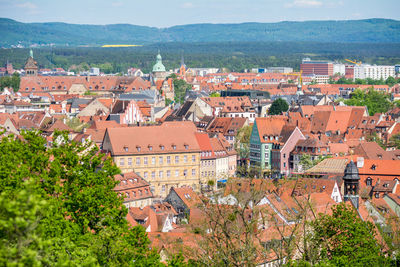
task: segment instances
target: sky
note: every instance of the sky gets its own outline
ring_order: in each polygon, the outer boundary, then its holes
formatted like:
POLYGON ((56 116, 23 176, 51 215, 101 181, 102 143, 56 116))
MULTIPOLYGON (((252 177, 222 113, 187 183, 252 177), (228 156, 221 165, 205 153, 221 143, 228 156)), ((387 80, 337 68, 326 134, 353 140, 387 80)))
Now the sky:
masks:
POLYGON ((106 0, 0 0, 0 17, 9 18, 23 22, 64 22, 78 24, 108 24, 123 23, 156 27, 163 28, 178 25, 201 23, 227 23, 260 22, 296 21, 315 20, 343 20, 373 18, 387 18, 400 20, 400 0, 106 0))

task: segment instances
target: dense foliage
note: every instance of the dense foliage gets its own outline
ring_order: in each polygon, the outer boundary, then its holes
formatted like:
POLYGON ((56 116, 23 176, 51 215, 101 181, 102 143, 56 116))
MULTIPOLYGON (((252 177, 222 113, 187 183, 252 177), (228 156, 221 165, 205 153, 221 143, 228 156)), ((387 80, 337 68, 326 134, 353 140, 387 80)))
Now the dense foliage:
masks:
POLYGON ((12 88, 15 92, 19 90, 20 82, 20 77, 18 73, 16 72, 11 76, 6 76, 0 77, 0 91, 3 91, 4 88, 12 88))
POLYGON ((390 94, 386 94, 382 92, 379 92, 371 88, 366 92, 362 90, 358 89, 353 92, 350 99, 344 101, 345 104, 351 106, 367 106, 369 114, 372 116, 376 113, 386 113, 392 106, 390 99, 390 94))
POLYGON ((105 160, 90 144, 82 144, 68 141, 66 134, 55 134, 53 144, 49 147, 45 139, 33 132, 25 132, 19 139, 13 136, 3 137, 0 143, 0 211, 0 265, 27 266, 75 266, 79 265, 102 266, 160 266, 158 255, 149 249, 149 241, 143 227, 129 228, 126 218, 127 210, 122 204, 123 198, 113 191, 116 184, 113 176, 119 172, 110 159, 105 160))
POLYGON ((313 230, 313 235, 312 240, 313 246, 319 250, 319 257, 317 262, 326 262, 330 265, 337 266, 382 266, 387 260, 382 254, 381 247, 378 243, 376 238, 376 232, 373 223, 361 219, 352 206, 342 203, 333 207, 331 215, 322 215, 311 223, 313 230))
POLYGON ((192 86, 182 79, 176 78, 178 77, 174 74, 173 74, 168 77, 173 79, 174 90, 175 96, 175 100, 174 98, 175 103, 178 103, 183 104, 185 100, 184 98, 187 91, 191 90, 192 88, 192 86))
MULTIPOLYGON (((334 83, 339 84, 351 84, 370 85, 385 85, 385 84, 391 87, 395 84, 400 83, 400 78, 389 77, 385 80, 383 79, 375 80, 370 78, 362 79, 354 79, 356 80, 351 79, 347 79, 343 77, 334 82, 334 83)), ((333 83, 333 81, 330 82, 333 83)))
MULTIPOLYGON (((156 61, 157 50, 160 49, 167 70, 179 68, 181 57, 183 51, 185 62, 188 67, 209 67, 224 68, 231 71, 243 71, 247 69, 274 66, 288 66, 298 71, 302 58, 312 56, 313 59, 340 60, 344 62, 345 57, 355 58, 373 64, 395 65, 400 63, 400 44, 381 44, 377 46, 373 44, 298 42, 222 42, 218 43, 160 43, 148 45, 142 47, 122 48, 98 48, 76 47, 58 47, 34 49, 34 56, 40 68, 51 68, 58 67, 79 71, 87 70, 91 67, 100 67, 102 71, 115 73, 126 72, 129 67, 141 68, 146 73, 150 72, 156 61)), ((4 63, 8 60, 13 63, 14 68, 22 68, 29 54, 29 49, 0 49, 0 62, 4 63)))
POLYGON ((283 113, 281 112, 285 112, 288 111, 289 107, 288 103, 284 99, 280 98, 277 98, 272 104, 268 111, 268 114, 271 115, 279 115, 283 113))
POLYGON ((159 42, 196 42, 251 41, 255 42, 268 41, 314 41, 354 43, 358 42, 379 43, 400 43, 400 36, 398 30, 400 26, 400 21, 384 19, 348 20, 338 21, 317 21, 265 23, 217 24, 198 24, 175 26, 167 28, 159 28, 124 24, 102 25, 85 25, 61 23, 23 23, 3 18, 0 22, 0 45, 8 47, 20 43, 24 45, 36 44, 41 45, 53 44, 66 46, 116 44, 134 44, 138 45, 159 42))

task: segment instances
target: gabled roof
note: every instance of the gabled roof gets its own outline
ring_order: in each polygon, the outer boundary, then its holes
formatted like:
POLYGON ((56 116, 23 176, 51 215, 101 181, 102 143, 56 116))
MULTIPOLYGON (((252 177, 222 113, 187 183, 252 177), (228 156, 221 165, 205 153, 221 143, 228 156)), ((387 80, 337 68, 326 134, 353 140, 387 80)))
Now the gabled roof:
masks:
POLYGON ((165 122, 161 125, 153 126, 131 127, 107 128, 105 138, 109 138, 111 146, 111 151, 113 155, 151 154, 160 153, 198 152, 200 149, 195 136, 196 128, 194 124, 188 120, 184 122, 165 122))
POLYGON ((211 147, 211 142, 209 137, 207 133, 196 133, 195 135, 200 148, 201 152, 205 152, 201 154, 201 158, 204 159, 211 159, 215 158, 215 154, 214 153, 212 145, 211 147))
POLYGON ((265 140, 263 136, 280 136, 283 127, 286 123, 287 121, 287 117, 279 116, 272 116, 268 117, 262 118, 257 118, 255 119, 255 123, 257 126, 258 131, 261 142, 269 142, 269 140, 265 140))
POLYGON ((185 204, 189 209, 194 208, 196 208, 200 203, 201 205, 201 200, 199 196, 194 192, 192 188, 187 186, 183 186, 183 187, 176 188, 174 187, 170 189, 174 191, 185 204))
POLYGON ((365 158, 366 159, 370 159, 375 160, 379 159, 384 160, 393 160, 398 158, 393 157, 392 154, 386 151, 375 142, 363 142, 358 145, 358 146, 354 148, 354 154, 365 158))

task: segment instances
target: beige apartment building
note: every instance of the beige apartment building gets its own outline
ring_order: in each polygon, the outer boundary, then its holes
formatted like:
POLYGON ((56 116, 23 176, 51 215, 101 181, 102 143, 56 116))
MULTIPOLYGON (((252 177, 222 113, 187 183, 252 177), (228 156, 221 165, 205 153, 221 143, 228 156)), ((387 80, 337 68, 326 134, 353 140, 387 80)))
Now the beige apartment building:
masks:
POLYGON ((166 197, 171 187, 191 186, 195 191, 200 191, 200 149, 195 136, 196 128, 192 122, 166 122, 161 125, 154 126, 107 128, 103 141, 103 150, 109 152, 115 164, 120 168, 122 173, 134 172, 150 183, 151 190, 156 197, 166 197))

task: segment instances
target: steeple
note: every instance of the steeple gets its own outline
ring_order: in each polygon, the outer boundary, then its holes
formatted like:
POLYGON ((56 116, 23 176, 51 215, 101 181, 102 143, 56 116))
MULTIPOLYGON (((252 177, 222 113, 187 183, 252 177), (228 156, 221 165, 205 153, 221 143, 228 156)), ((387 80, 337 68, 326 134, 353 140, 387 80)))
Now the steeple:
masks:
POLYGON ((182 52, 181 59, 181 66, 185 66, 183 53, 182 52))
POLYGON ((31 48, 30 51, 29 56, 26 62, 24 68, 26 77, 27 76, 37 76, 38 72, 38 66, 36 61, 35 61, 33 57, 33 52, 31 48))
POLYGON ((343 178, 344 184, 344 201, 351 201, 352 203, 356 208, 358 211, 359 205, 359 181, 360 179, 358 169, 355 163, 351 160, 347 165, 345 169, 343 178))
POLYGON ((166 72, 165 67, 162 63, 162 58, 160 54, 160 52, 158 49, 158 53, 156 57, 156 63, 153 67, 153 72, 166 72))

